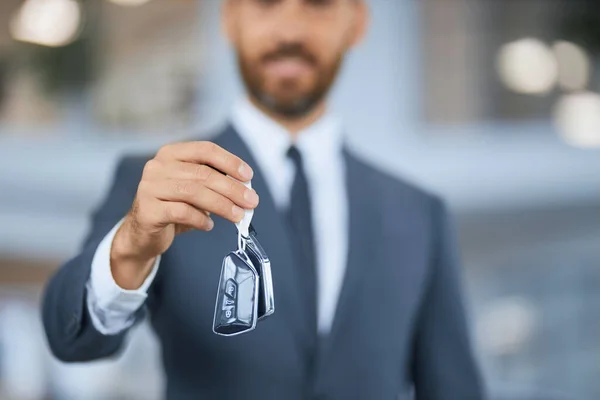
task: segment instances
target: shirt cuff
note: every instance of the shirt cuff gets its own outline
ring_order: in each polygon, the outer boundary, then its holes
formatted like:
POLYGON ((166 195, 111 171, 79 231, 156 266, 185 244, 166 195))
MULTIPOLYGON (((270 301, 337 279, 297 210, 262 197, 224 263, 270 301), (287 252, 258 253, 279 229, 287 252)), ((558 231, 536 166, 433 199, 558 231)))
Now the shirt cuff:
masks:
POLYGON ((123 221, 122 219, 105 237, 99 245, 92 261, 90 278, 87 285, 87 303, 89 314, 96 329, 103 334, 116 334, 130 327, 134 322, 135 313, 143 305, 147 298, 147 292, 156 275, 161 257, 157 257, 150 273, 141 286, 135 290, 127 290, 120 287, 115 281, 112 275, 110 261, 112 242, 123 221))

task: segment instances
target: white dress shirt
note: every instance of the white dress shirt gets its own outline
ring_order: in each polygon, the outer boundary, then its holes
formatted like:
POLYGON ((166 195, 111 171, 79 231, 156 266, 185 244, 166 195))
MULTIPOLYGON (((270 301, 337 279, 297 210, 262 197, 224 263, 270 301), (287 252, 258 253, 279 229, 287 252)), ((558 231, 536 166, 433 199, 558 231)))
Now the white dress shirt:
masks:
MULTIPOLYGON (((284 211, 290 203, 290 193, 295 173, 293 163, 285 156, 290 146, 295 145, 301 153, 310 191, 317 262, 318 296, 318 331, 325 335, 331 328, 345 272, 348 248, 348 202, 346 190, 345 168, 342 151, 342 129, 339 120, 328 113, 294 137, 283 127, 258 110, 248 99, 242 98, 235 104, 231 118, 232 124, 250 150, 257 163, 277 207, 284 211)), ((110 266, 110 247, 120 223, 102 240, 93 258, 91 275, 88 285, 87 305, 94 325, 103 334, 116 334, 129 327, 133 322, 134 313, 142 306, 147 296, 147 291, 155 276, 160 263, 160 256, 156 260, 153 270, 141 287, 136 290, 126 290, 119 287, 113 279, 110 266)))

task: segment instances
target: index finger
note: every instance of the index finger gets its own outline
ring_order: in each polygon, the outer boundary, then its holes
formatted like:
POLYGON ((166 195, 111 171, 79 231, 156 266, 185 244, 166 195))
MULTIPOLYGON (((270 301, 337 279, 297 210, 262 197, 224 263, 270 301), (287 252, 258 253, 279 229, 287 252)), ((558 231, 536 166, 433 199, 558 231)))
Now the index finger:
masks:
POLYGON ((206 141, 197 141, 195 142, 185 142, 169 144, 161 148, 156 156, 157 159, 174 160, 208 165, 242 182, 246 182, 252 179, 253 175, 252 168, 246 163, 238 157, 214 143, 206 141))

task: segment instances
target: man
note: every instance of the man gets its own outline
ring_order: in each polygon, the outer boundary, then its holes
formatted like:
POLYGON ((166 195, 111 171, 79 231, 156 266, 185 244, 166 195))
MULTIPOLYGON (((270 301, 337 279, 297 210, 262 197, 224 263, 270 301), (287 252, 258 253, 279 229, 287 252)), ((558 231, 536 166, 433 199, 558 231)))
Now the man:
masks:
POLYGON ((235 106, 230 125, 211 142, 191 142, 166 145, 152 157, 126 158, 119 164, 111 191, 94 216, 91 231, 80 254, 62 267, 50 281, 45 295, 43 317, 50 347, 58 358, 67 361, 89 361, 113 355, 123 346, 128 329, 147 313, 160 340, 169 399, 405 399, 413 392, 419 400, 466 400, 483 398, 482 388, 471 350, 463 309, 455 249, 448 226, 446 210, 439 199, 362 163, 344 149, 341 125, 327 112, 326 97, 347 52, 362 39, 368 20, 367 6, 362 0, 226 0, 223 11, 223 25, 237 55, 248 96, 235 106), (234 224, 258 204, 252 221, 272 264, 277 311, 250 333, 234 337, 219 337, 211 331, 216 290, 222 258, 237 245, 234 224), (251 181, 255 191, 239 182, 251 181))

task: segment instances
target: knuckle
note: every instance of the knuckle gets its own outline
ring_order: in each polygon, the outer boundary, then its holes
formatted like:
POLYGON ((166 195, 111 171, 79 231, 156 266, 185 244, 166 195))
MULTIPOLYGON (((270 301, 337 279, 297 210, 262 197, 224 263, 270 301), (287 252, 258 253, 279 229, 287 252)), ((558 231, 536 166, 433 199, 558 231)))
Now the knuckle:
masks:
POLYGON ((194 183, 189 181, 176 180, 173 184, 173 189, 175 193, 186 197, 194 194, 196 190, 196 187, 194 183))
POLYGON ((198 145, 199 151, 205 154, 209 154, 213 152, 214 152, 213 143, 209 141, 200 141, 202 142, 198 142, 198 145))
POLYGON ((228 179, 227 185, 226 189, 229 196, 230 196, 237 193, 235 192, 240 190, 236 190, 237 188, 236 182, 231 179, 228 179))
POLYGON ((196 167, 194 174, 196 179, 201 181, 205 181, 209 180, 214 170, 211 168, 207 166, 203 165, 200 165, 196 167))
POLYGON ((236 158, 232 155, 228 153, 225 153, 221 155, 221 161, 224 166, 226 166, 232 170, 237 170, 238 167, 236 162, 236 158))
POLYGON ((143 176, 150 176, 154 174, 158 168, 160 163, 157 159, 152 159, 148 161, 145 163, 143 171, 143 176))
POLYGON ((227 217, 231 217, 232 215, 232 204, 229 200, 222 196, 219 196, 215 201, 215 209, 222 215, 227 217))
POLYGON ((206 142, 207 153, 206 153, 208 158, 212 160, 214 162, 218 162, 223 152, 220 146, 212 142, 206 142))
POLYGON ((218 147, 214 142, 209 141, 205 141, 204 144, 206 148, 209 153, 214 153, 217 151, 218 147))
POLYGON ((174 144, 170 143, 172 144, 167 144, 162 146, 158 151, 155 158, 169 158, 170 156, 173 152, 174 148, 174 144))
POLYGON ((179 203, 173 203, 167 210, 168 216, 170 221, 177 222, 184 222, 188 220, 190 216, 190 209, 185 204, 179 203))

